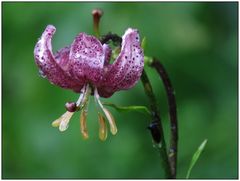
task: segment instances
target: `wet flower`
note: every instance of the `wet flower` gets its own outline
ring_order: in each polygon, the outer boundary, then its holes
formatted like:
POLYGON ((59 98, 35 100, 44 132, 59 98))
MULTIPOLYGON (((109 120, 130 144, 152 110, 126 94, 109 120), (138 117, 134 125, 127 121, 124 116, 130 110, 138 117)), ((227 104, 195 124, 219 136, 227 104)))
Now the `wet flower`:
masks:
POLYGON ((108 120, 112 134, 116 134, 117 132, 115 121, 109 110, 104 107, 100 100, 100 97, 108 98, 113 95, 116 91, 129 89, 133 87, 140 78, 144 64, 144 58, 143 51, 140 46, 140 38, 137 30, 129 28, 122 37, 121 51, 116 59, 112 64, 110 63, 112 52, 111 48, 106 44, 102 45, 100 41, 93 36, 88 35, 84 33, 77 35, 72 44, 64 48, 60 49, 57 53, 53 54, 52 50, 51 41, 52 37, 56 30, 54 26, 48 25, 36 45, 34 51, 34 55, 35 61, 39 68, 39 71, 42 77, 46 77, 51 83, 66 89, 70 89, 80 94, 80 96, 76 103, 66 103, 67 112, 65 113, 58 119, 51 124, 55 127, 59 127, 59 131, 64 131, 67 129, 70 119, 76 110, 81 110, 80 122, 81 128, 81 132, 84 138, 88 138, 88 133, 86 123, 86 118, 88 110, 89 99, 90 93, 94 94, 96 104, 98 108, 98 115, 100 127, 99 130, 99 136, 101 140, 105 140, 107 136, 106 120, 108 120))

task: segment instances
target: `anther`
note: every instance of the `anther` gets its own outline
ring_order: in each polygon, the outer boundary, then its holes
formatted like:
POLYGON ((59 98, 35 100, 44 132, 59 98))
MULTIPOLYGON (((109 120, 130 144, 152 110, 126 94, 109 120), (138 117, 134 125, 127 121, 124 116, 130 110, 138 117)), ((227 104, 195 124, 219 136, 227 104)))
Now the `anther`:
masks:
POLYGON ((88 139, 89 135, 88 134, 87 126, 86 122, 87 112, 86 110, 82 110, 80 116, 80 130, 84 139, 88 139))
POLYGON ((107 137, 107 128, 105 119, 103 115, 100 115, 102 114, 98 112, 99 127, 99 137, 101 141, 105 141, 107 137))

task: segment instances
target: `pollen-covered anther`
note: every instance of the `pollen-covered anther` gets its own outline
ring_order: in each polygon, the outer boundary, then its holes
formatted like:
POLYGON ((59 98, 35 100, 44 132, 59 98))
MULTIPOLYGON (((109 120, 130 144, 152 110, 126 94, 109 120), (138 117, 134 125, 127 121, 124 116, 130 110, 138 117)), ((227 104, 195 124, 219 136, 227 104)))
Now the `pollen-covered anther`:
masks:
POLYGON ((103 107, 103 110, 108 120, 110 126, 110 130, 113 135, 115 135, 117 132, 117 128, 114 117, 113 116, 109 110, 103 107))
POLYGON ((69 122, 73 114, 73 112, 70 112, 68 111, 64 113, 61 117, 56 120, 52 122, 52 126, 55 127, 59 127, 60 132, 61 131, 65 131, 68 127, 69 122))
POLYGON ((99 136, 100 140, 105 141, 107 137, 107 127, 105 119, 103 115, 99 112, 98 113, 99 127, 99 136))
POLYGON ((86 110, 82 110, 81 112, 80 119, 80 130, 84 139, 88 139, 89 137, 87 127, 86 121, 87 115, 87 111, 86 110))

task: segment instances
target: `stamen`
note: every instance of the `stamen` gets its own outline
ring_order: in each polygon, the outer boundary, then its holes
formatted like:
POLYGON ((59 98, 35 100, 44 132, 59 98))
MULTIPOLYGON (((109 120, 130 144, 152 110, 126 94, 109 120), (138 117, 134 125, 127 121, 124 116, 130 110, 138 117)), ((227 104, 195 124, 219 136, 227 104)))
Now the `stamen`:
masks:
POLYGON ((104 107, 103 106, 100 100, 97 89, 95 88, 94 92, 95 100, 100 107, 104 113, 110 125, 110 130, 113 135, 115 135, 117 132, 117 126, 116 126, 114 117, 112 115, 109 110, 104 107))
POLYGON ((103 107, 103 110, 109 122, 110 126, 110 130, 113 135, 115 135, 117 132, 117 128, 114 117, 112 115, 109 110, 103 107))
POLYGON ((58 127, 60 125, 61 119, 60 118, 62 117, 59 118, 56 120, 52 122, 52 126, 54 127, 58 127))
POLYGON ((83 100, 84 95, 86 92, 86 85, 84 85, 84 86, 81 90, 81 92, 79 98, 76 103, 76 106, 80 106, 83 100))
POLYGON ((107 128, 104 116, 100 114, 102 113, 98 112, 99 127, 99 136, 100 140, 105 141, 107 137, 107 128))
POLYGON ((87 112, 86 110, 82 110, 81 112, 80 119, 80 128, 82 135, 84 139, 88 139, 89 135, 88 134, 87 126, 86 122, 87 112))
POLYGON ((62 115, 59 119, 55 120, 52 124, 52 126, 56 127, 59 126, 59 130, 61 131, 65 131, 68 127, 68 123, 69 123, 71 116, 72 118, 73 112, 68 112, 68 111, 62 115))
MULTIPOLYGON (((87 84, 82 88, 80 96, 76 103, 72 102, 68 103, 67 102, 65 106, 67 110, 61 117, 56 120, 52 122, 52 126, 55 127, 59 127, 60 132, 61 131, 65 131, 68 127, 69 122, 72 116, 77 109, 81 109, 84 108, 84 109, 81 114, 81 120, 83 127, 82 125, 83 129, 85 127, 86 129, 86 122, 87 106, 86 106, 88 102, 89 95, 91 91, 90 86, 87 84)), ((88 137, 87 131, 82 131, 84 132, 83 133, 87 132, 84 135, 84 137, 88 137)), ((86 130, 85 128, 84 130, 86 130)))
POLYGON ((91 92, 91 88, 90 88, 89 84, 87 84, 83 87, 82 92, 84 93, 81 93, 79 98, 76 103, 77 106, 80 107, 81 110, 85 105, 91 92))
POLYGON ((53 128, 54 127, 58 127, 63 120, 64 122, 64 119, 69 119, 66 117, 70 117, 68 118, 70 119, 72 115, 70 115, 70 112, 66 111, 68 112, 66 112, 60 117, 54 121, 52 123, 53 128))
POLYGON ((82 110, 80 116, 80 129, 84 139, 87 139, 89 137, 87 127, 86 121, 88 110, 89 98, 89 94, 90 96, 91 90, 89 84, 87 84, 86 88, 82 102, 80 106, 81 109, 82 107, 82 110))

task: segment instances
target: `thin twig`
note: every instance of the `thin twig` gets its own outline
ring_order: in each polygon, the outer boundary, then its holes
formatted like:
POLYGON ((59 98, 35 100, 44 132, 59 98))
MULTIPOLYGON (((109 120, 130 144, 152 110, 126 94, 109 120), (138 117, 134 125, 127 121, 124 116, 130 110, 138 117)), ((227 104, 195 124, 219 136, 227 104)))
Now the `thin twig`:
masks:
POLYGON ((174 90, 171 84, 171 82, 167 73, 164 67, 160 62, 160 61, 154 58, 153 57, 153 61, 150 64, 150 66, 155 68, 158 73, 164 84, 167 95, 169 108, 170 119, 171 131, 171 135, 169 151, 169 160, 173 177, 176 178, 177 164, 178 136, 178 128, 177 115, 177 111, 175 95, 174 90))
POLYGON ((151 84, 145 71, 144 69, 141 76, 141 80, 143 84, 145 92, 149 99, 150 104, 150 108, 152 112, 152 118, 155 125, 157 122, 158 127, 155 127, 154 130, 150 130, 153 131, 154 131, 152 135, 154 143, 155 143, 154 145, 158 150, 160 154, 161 158, 161 163, 163 167, 165 174, 165 178, 172 178, 170 165, 169 164, 168 157, 166 149, 166 145, 161 121, 158 110, 157 104, 152 88, 151 84), (157 140, 156 137, 154 135, 157 130, 157 135, 158 134, 162 134, 158 136, 160 136, 160 140, 157 136, 157 140), (158 130, 155 129, 159 129, 159 132, 158 130))

